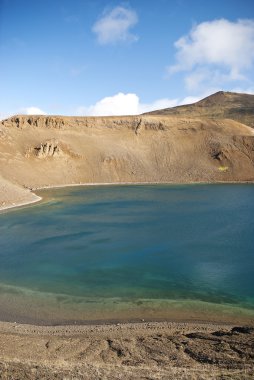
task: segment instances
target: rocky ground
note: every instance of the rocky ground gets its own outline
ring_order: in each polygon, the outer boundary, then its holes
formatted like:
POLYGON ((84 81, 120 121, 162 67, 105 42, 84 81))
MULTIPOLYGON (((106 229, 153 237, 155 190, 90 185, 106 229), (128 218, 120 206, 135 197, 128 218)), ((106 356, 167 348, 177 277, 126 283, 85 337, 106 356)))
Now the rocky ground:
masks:
POLYGON ((0 338, 0 379, 73 379, 102 380, 165 379, 252 379, 254 374, 254 327, 239 327, 227 325, 219 325, 176 323, 165 323, 120 324, 116 325, 88 326, 39 327, 2 323, 0 338))

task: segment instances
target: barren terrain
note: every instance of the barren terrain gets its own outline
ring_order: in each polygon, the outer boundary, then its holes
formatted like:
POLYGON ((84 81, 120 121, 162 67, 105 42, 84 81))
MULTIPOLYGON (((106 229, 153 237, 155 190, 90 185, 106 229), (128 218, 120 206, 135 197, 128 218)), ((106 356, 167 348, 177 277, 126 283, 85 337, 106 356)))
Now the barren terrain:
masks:
MULTIPOLYGON (((32 191, 40 188, 78 184, 135 183, 254 182, 254 136, 253 95, 224 93, 220 92, 194 105, 159 111, 150 114, 137 116, 109 117, 24 116, 18 115, 0 122, 0 210, 40 200, 32 191)), ((0 326, 0 379, 167 379, 252 379, 254 371, 254 327, 240 327, 226 325, 166 323, 150 323, 90 326, 41 327, 2 322, 0 326)))
POLYGON ((253 379, 254 363, 254 329, 249 327, 242 328, 224 325, 166 323, 150 323, 90 326, 36 327, 16 324, 2 323, 0 327, 0 379, 7 379, 101 379, 105 380, 162 379, 224 379, 253 379))
MULTIPOLYGON (((112 117, 74 117, 52 116, 15 116, 0 122, 0 208, 35 201, 36 197, 29 193, 29 189, 72 184, 101 183, 142 183, 146 182, 161 183, 221 182, 242 182, 254 180, 254 131, 251 127, 251 123, 243 124, 245 117, 239 121, 223 118, 215 112, 215 108, 221 110, 223 106, 221 95, 215 94, 205 101, 205 110, 210 109, 210 114, 178 112, 164 113, 160 111, 151 115, 112 117)), ((242 95, 242 101, 244 106, 245 95, 242 95)), ((243 105, 239 114, 244 114, 243 105)), ((239 107, 239 96, 235 108, 239 107)), ((253 109, 247 104, 247 110, 253 109)), ((222 96, 227 100, 229 95, 222 96)), ((231 101, 231 109, 235 103, 231 101)))

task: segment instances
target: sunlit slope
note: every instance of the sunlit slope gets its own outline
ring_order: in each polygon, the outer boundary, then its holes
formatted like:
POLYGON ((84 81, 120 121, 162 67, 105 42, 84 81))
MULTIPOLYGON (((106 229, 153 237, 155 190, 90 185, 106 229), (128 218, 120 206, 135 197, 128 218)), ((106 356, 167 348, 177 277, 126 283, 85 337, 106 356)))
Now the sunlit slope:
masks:
POLYGON ((235 120, 245 124, 254 128, 254 95, 220 91, 194 104, 186 105, 154 111, 147 114, 162 115, 166 115, 186 117, 192 117, 221 118, 227 118, 235 120))
POLYGON ((40 116, 16 116, 3 121, 0 125, 0 168, 2 177, 13 183, 30 188, 68 184, 91 183, 131 182, 173 182, 182 183, 202 181, 208 182, 225 181, 254 181, 254 134, 251 128, 234 120, 198 117, 144 115, 140 116, 86 118, 82 117, 40 116))

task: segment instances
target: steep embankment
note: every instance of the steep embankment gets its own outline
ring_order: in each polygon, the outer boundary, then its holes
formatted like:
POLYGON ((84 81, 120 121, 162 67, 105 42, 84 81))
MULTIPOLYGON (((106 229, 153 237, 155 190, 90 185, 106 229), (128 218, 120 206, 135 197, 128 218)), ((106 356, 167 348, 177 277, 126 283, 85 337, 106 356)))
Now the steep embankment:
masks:
POLYGON ((22 204, 32 203, 40 200, 40 197, 37 196, 27 189, 23 187, 16 184, 10 182, 0 176, 0 210, 3 209, 14 207, 18 205, 24 205, 22 204))
MULTIPOLYGON (((33 188, 71 184, 90 183, 143 182, 168 182, 183 183, 203 181, 207 182, 226 181, 254 181, 254 134, 251 128, 234 120, 215 118, 152 115, 143 115, 130 117, 99 117, 95 118, 50 116, 16 116, 0 122, 0 176, 0 183, 14 184, 16 189, 33 188)), ((1 194, 0 205, 5 207, 8 202, 1 194)), ((12 199, 9 203, 17 203, 12 199)))

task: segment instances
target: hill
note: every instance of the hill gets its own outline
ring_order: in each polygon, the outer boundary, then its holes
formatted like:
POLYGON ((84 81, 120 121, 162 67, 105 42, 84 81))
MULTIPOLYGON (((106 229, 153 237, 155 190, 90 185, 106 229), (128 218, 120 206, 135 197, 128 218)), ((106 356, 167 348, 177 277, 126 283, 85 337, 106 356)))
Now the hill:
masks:
POLYGON ((158 111, 146 115, 114 117, 75 117, 53 116, 35 116, 17 115, 0 122, 0 209, 36 200, 28 189, 74 184, 101 183, 172 183, 254 181, 254 138, 252 109, 253 95, 234 94, 219 92, 195 104, 158 111), (235 114, 242 122, 233 120, 235 114), (248 121, 248 125, 244 124, 243 120, 248 121))
POLYGON ((186 105, 154 111, 146 114, 155 115, 167 115, 187 117, 191 117, 220 118, 227 118, 238 121, 254 128, 254 95, 220 91, 199 101, 193 104, 186 105))

